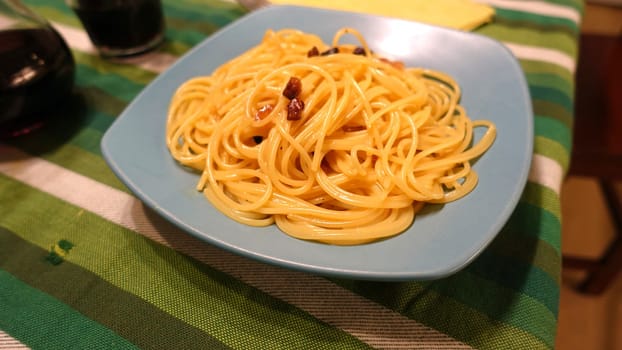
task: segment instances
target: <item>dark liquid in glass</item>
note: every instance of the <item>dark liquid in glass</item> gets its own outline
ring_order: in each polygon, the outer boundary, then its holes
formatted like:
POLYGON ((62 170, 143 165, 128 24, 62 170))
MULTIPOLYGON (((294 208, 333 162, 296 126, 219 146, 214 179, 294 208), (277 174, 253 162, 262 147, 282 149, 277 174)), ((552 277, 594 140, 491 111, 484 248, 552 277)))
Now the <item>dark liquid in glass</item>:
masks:
POLYGON ((99 1, 80 1, 74 10, 80 19, 91 40, 96 46, 122 50, 140 47, 159 40, 163 36, 164 22, 160 0, 122 0, 112 7, 109 1, 99 1))
POLYGON ((54 29, 42 29, 15 29, 0 31, 0 137, 13 136, 27 132, 45 123, 47 118, 52 115, 51 111, 66 99, 70 93, 74 83, 74 72, 75 66, 73 58, 66 44, 54 29))

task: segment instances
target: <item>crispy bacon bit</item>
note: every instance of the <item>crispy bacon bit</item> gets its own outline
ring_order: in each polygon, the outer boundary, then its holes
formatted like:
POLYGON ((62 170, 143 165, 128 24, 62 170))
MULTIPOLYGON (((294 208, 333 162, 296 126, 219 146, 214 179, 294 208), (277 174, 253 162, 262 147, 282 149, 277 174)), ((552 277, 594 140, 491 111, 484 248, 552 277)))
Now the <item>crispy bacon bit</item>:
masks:
POLYGON ((333 47, 321 53, 321 56, 331 55, 334 54, 339 53, 339 48, 337 47, 333 47))
POLYGON ((295 77, 290 77, 290 78, 287 84, 282 93, 283 95, 284 96, 291 100, 297 97, 300 93, 302 89, 302 85, 301 80, 295 77))
POLYGON ((307 53, 307 57, 311 57, 318 56, 320 54, 318 48, 315 46, 313 46, 307 53))
POLYGON ((274 106, 270 104, 267 104, 259 108, 255 115, 255 121, 259 121, 265 119, 271 112, 273 110, 274 106))
POLYGON ((259 135, 257 135, 252 137, 254 142, 257 144, 259 144, 263 141, 263 137, 259 135))
POLYGON ((366 126, 362 125, 345 125, 341 127, 344 132, 350 132, 361 131, 366 129, 366 126))
POLYGON ((405 67, 404 63, 400 61, 392 61, 385 58, 380 58, 380 60, 391 65, 395 68, 398 69, 403 70, 405 67))
POLYGON ((301 119, 301 114, 304 108, 304 102, 301 100, 297 98, 292 98, 287 107, 287 120, 297 120, 301 119))
POLYGON ((366 52, 364 48, 359 46, 354 49, 352 53, 355 55, 359 55, 366 56, 366 52))

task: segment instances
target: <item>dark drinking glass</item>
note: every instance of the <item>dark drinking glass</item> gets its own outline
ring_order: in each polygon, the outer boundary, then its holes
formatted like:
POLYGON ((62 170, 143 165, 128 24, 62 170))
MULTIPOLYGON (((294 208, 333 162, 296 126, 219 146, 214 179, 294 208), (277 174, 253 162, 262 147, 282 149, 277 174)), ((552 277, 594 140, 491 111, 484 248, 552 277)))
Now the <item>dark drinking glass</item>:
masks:
POLYGON ((53 110, 66 100, 72 89, 74 82, 74 61, 70 51, 62 37, 44 20, 35 15, 18 1, 12 0, 0 0, 0 15, 6 19, 0 28, 0 137, 16 136, 33 130, 45 124, 50 116, 54 115, 53 110))
POLYGON ((160 0, 68 0, 67 2, 77 15, 91 40, 102 56, 109 57, 116 57, 134 55, 153 49, 163 41, 165 24, 160 0))

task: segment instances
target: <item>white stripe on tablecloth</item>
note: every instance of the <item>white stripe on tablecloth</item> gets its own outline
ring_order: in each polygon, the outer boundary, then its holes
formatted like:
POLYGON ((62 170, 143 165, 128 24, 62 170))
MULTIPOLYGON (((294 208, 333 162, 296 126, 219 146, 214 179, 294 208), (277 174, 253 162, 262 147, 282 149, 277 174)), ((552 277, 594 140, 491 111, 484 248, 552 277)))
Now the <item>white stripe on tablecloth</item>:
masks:
POLYGON ((579 11, 574 8, 562 5, 550 3, 542 1, 493 0, 475 0, 478 2, 487 4, 499 8, 513 10, 551 17, 565 18, 577 24, 581 21, 581 15, 579 11))
POLYGON ((192 236, 183 233, 157 216, 151 215, 139 200, 128 194, 42 159, 29 156, 18 149, 0 144, 0 172, 37 189, 52 195, 181 252, 235 277, 248 284, 301 309, 320 320, 340 329, 377 348, 396 349, 472 349, 468 346, 451 337, 341 287, 321 277, 268 265, 227 252, 202 242, 192 236))
POLYGON ((0 331, 0 350, 20 350, 29 349, 29 347, 28 347, 1 330, 0 331))
POLYGON ((575 60, 572 56, 560 51, 536 46, 524 45, 508 42, 502 42, 506 47, 511 50, 514 55, 519 59, 538 61, 550 63, 560 66, 566 69, 571 73, 575 72, 576 65, 575 60))
POLYGON ((532 160, 530 171, 528 177, 529 181, 531 181, 540 184, 549 188, 559 195, 561 190, 561 186, 563 181, 564 173, 562 166, 557 162, 550 158, 538 154, 534 154, 532 160))

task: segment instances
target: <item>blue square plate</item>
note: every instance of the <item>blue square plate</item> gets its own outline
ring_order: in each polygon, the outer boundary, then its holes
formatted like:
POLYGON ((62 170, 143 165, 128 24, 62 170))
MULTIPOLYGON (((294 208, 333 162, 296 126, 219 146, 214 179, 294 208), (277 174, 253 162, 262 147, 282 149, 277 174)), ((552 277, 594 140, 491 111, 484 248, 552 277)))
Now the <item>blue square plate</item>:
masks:
POLYGON ((260 261, 319 274, 367 280, 404 280, 440 278, 457 271, 474 259, 500 231, 517 204, 526 182, 532 154, 533 140, 533 119, 529 94, 523 72, 514 56, 499 42, 474 34, 396 19, 361 14, 291 6, 270 6, 248 14, 206 39, 154 80, 127 108, 107 131, 102 141, 102 148, 105 159, 116 174, 139 198, 164 217, 189 233, 216 246, 260 261), (165 144, 165 128, 167 109, 172 95, 178 86, 191 77, 210 74, 215 68, 259 43, 267 29, 294 28, 321 36, 325 42, 330 42, 334 33, 344 26, 357 28, 365 37, 371 49, 392 59, 403 61, 408 66, 420 66, 444 71, 456 78, 463 91, 462 104, 473 119, 491 119, 498 127, 497 138, 491 149, 473 165, 479 175, 479 183, 475 190, 464 198, 418 216, 407 231, 395 237, 375 243, 355 246, 334 246, 295 239, 283 233, 275 226, 256 228, 237 223, 221 214, 198 192, 194 190, 199 175, 184 170, 171 157, 165 144))

